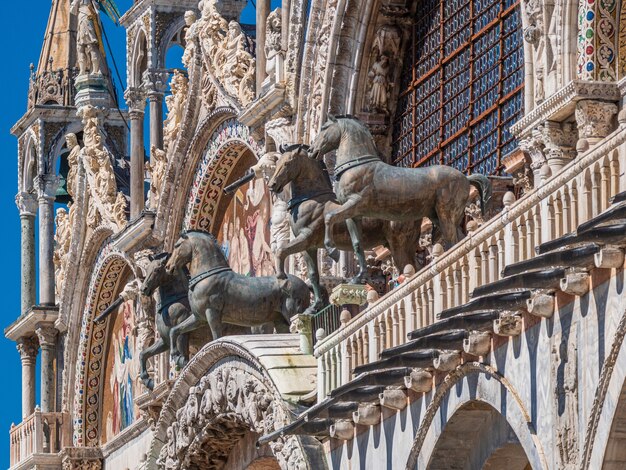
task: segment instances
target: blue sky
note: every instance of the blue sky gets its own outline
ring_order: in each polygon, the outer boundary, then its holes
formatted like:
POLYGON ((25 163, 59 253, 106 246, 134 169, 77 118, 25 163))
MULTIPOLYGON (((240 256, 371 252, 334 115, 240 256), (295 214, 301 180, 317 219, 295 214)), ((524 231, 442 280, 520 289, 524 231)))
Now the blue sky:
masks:
MULTIPOLYGON (((17 141, 8 131, 19 120, 26 110, 29 70, 30 63, 37 64, 52 0, 36 0, 32 2, 21 2, 3 1, 0 19, 0 44, 6 65, 0 76, 3 106, 0 115, 0 154, 4 165, 0 173, 0 213, 3 229, 0 233, 2 252, 2 269, 0 273, 2 284, 3 303, 1 324, 3 329, 14 321, 20 315, 20 221, 14 198, 17 191, 17 141)), ((21 367, 18 353, 14 343, 5 339, 3 334, 0 339, 0 356, 4 365, 2 375, 4 386, 0 388, 0 468, 9 468, 9 425, 21 422, 21 367)), ((122 78, 126 79, 124 50, 125 33, 122 27, 116 27, 107 21, 105 26, 122 78)), ((250 3, 242 16, 242 23, 254 23, 254 10, 250 3)), ((124 11, 132 4, 132 0, 117 0, 120 10, 124 11)), ((272 1, 274 7, 280 1, 272 1)))

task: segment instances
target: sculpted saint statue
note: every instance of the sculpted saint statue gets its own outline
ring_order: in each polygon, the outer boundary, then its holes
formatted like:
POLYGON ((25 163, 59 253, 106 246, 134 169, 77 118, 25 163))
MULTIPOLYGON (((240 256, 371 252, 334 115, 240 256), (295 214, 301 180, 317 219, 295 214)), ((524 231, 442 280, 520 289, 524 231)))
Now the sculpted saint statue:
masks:
POLYGON ((97 8, 92 0, 74 0, 71 6, 71 12, 78 16, 77 44, 80 75, 97 74, 102 74, 103 56, 99 36, 100 26, 98 12, 97 8))
POLYGON ((372 84, 369 95, 369 107, 371 111, 380 112, 388 114, 389 110, 388 106, 389 78, 389 57, 383 54, 372 66, 369 75, 372 84))
POLYGON ((78 142, 77 136, 72 133, 66 134, 66 146, 70 151, 68 157, 69 169, 66 186, 67 191, 70 196, 75 197, 75 188, 78 165, 78 161, 80 154, 81 148, 78 142))
POLYGON ((159 199, 163 186, 167 164, 166 152, 153 145, 151 149, 151 162, 149 165, 151 176, 149 203, 151 209, 155 209, 158 205, 159 199))

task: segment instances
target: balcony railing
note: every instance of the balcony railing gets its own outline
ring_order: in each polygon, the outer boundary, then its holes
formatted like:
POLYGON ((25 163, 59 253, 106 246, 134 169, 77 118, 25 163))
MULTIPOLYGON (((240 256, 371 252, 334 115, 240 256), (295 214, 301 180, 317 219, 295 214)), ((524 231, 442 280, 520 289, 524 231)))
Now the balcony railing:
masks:
POLYGON ((315 354, 318 359, 318 399, 323 399, 331 390, 351 380, 354 367, 377 360, 383 349, 403 344, 407 341, 406 332, 435 323, 437 312, 466 303, 472 290, 478 286, 499 280, 504 266, 532 258, 535 254, 534 248, 543 242, 562 236, 606 209, 612 196, 625 189, 617 147, 626 141, 626 129, 620 128, 599 145, 578 158, 553 177, 539 183, 537 188, 518 200, 505 200, 505 207, 501 213, 484 224, 448 251, 434 258, 431 263, 407 281, 362 312, 344 326, 315 345, 315 354))
POLYGON ((62 449, 71 445, 70 422, 69 414, 59 413, 44 413, 36 411, 17 426, 13 426, 10 431, 10 441, 11 445, 10 454, 10 462, 11 468, 32 457, 36 459, 37 455, 48 454, 57 454, 62 449))

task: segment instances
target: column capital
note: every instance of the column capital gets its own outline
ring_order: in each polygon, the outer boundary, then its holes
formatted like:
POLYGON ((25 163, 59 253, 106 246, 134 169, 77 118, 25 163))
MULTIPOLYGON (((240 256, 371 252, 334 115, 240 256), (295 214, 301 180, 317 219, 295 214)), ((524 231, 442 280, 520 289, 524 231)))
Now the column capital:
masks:
POLYGON ((39 343, 42 348, 47 347, 54 347, 57 334, 58 334, 58 330, 52 326, 46 325, 39 325, 35 331, 36 334, 39 339, 39 343))
POLYGON ((57 175, 51 174, 44 174, 36 177, 34 182, 38 192, 38 197, 40 200, 43 199, 50 201, 54 201, 56 197, 56 193, 59 186, 61 182, 61 178, 57 175))
POLYGON ((143 87, 145 90, 150 101, 154 101, 158 99, 162 99, 168 87, 168 83, 170 75, 168 71, 163 69, 154 69, 150 70, 146 70, 143 75, 143 87))
POLYGON ((37 338, 32 336, 30 337, 24 337, 20 338, 17 342, 17 349, 20 355, 22 363, 35 362, 39 346, 37 338))
POLYGON ((577 150, 584 151, 591 145, 595 144, 605 137, 610 134, 614 127, 614 117, 618 112, 618 107, 615 103, 611 102, 591 100, 581 100, 577 102, 575 114, 578 130, 578 134, 579 140, 577 146, 577 150))
POLYGON ((27 192, 19 192, 16 196, 15 201, 20 213, 20 216, 36 216, 38 207, 37 201, 36 197, 32 194, 27 192))
POLYGON ((128 87, 124 94, 124 97, 129 109, 129 113, 132 120, 133 114, 137 115, 139 112, 142 116, 145 112, 146 100, 146 94, 142 87, 128 87))

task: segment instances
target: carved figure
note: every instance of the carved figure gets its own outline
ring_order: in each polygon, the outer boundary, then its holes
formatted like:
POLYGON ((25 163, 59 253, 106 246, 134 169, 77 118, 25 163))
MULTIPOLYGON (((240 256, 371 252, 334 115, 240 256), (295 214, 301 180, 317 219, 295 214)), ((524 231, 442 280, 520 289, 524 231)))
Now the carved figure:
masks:
POLYGON ((126 209, 127 207, 127 202, 126 198, 122 192, 118 192, 113 208, 113 212, 115 220, 115 222, 120 230, 127 225, 127 221, 126 209))
POLYGON ((77 42, 78 56, 80 75, 97 74, 102 74, 103 56, 100 40, 100 24, 99 20, 98 9, 93 0, 74 0, 71 6, 71 12, 78 16, 77 42))
POLYGON ((187 29, 185 36, 185 41, 186 47, 182 59, 182 64, 188 69, 195 54, 196 45, 195 44, 195 40, 198 36, 198 30, 197 17, 194 11, 190 10, 190 11, 185 12, 184 18, 187 29))
POLYGON ((167 156, 165 151, 157 148, 156 146, 152 146, 151 151, 151 162, 149 165, 149 170, 151 174, 151 178, 149 202, 151 209, 156 209, 158 206, 160 195, 162 191, 167 165, 167 156))
POLYGON ((166 102, 168 110, 168 114, 164 124, 164 147, 169 150, 170 145, 175 142, 179 132, 183 116, 184 108, 188 92, 188 79, 181 71, 176 70, 171 80, 170 86, 172 94, 166 98, 166 102))
POLYGON ((266 64, 266 71, 269 77, 276 77, 279 65, 278 56, 281 52, 282 22, 282 14, 280 8, 277 8, 268 15, 266 22, 266 40, 265 44, 266 64))
POLYGON ((364 124, 352 117, 331 118, 322 127, 309 152, 310 158, 319 159, 332 150, 337 150, 335 171, 337 200, 341 205, 325 214, 325 244, 330 256, 337 261, 339 256, 334 237, 334 226, 338 223, 349 220, 348 225, 354 250, 360 262, 360 271, 354 281, 360 281, 366 274, 362 241, 361 218, 368 217, 399 221, 415 221, 427 217, 440 228, 445 244, 449 247, 457 242, 462 234, 460 226, 470 195, 470 184, 479 190, 483 214, 491 195, 491 182, 483 175, 466 176, 450 166, 432 166, 424 168, 402 168, 389 165, 380 160, 372 135, 364 124))
POLYGON ((55 239, 55 249, 53 259, 55 270, 55 282, 56 294, 59 299, 65 280, 65 273, 67 262, 67 257, 70 249, 71 237, 71 228, 69 216, 65 208, 59 208, 56 213, 55 222, 56 226, 55 239))
POLYGON ((76 135, 72 133, 69 133, 65 136, 66 140, 66 146, 70 151, 68 158, 69 170, 66 183, 66 188, 68 193, 71 197, 75 197, 75 186, 78 169, 78 165, 81 148, 76 135))
MULTIPOLYGON (((155 256, 149 256, 150 262, 147 268, 146 276, 141 286, 141 292, 143 296, 150 297, 156 290, 158 298, 155 315, 156 326, 159 337, 156 342, 146 349, 141 351, 139 356, 140 364, 140 377, 146 387, 152 390, 154 383, 147 370, 147 363, 148 359, 160 353, 171 350, 170 334, 173 327, 180 324, 190 316, 190 309, 188 299, 188 278, 182 267, 174 270, 173 274, 168 274, 165 269, 170 253, 162 253, 155 256)), ((182 334, 178 336, 175 350, 181 355, 184 362, 188 361, 188 334, 182 334)), ((177 362, 180 356, 176 356, 177 362)))
POLYGON ((388 99, 391 85, 389 82, 390 65, 388 56, 383 54, 372 66, 368 76, 370 79, 371 86, 368 97, 368 106, 370 111, 389 114, 388 99))
POLYGON ((290 316, 303 312, 309 305, 310 301, 309 289, 303 281, 291 275, 287 280, 280 280, 276 277, 259 277, 251 278, 233 272, 227 262, 222 250, 217 241, 211 234, 197 231, 190 231, 181 235, 167 264, 166 270, 170 273, 188 264, 191 277, 189 291, 189 299, 193 315, 181 324, 173 328, 170 334, 171 345, 175 347, 177 336, 194 330, 208 322, 214 339, 223 337, 223 323, 245 326, 261 326, 272 321, 278 332, 288 332, 290 316))

